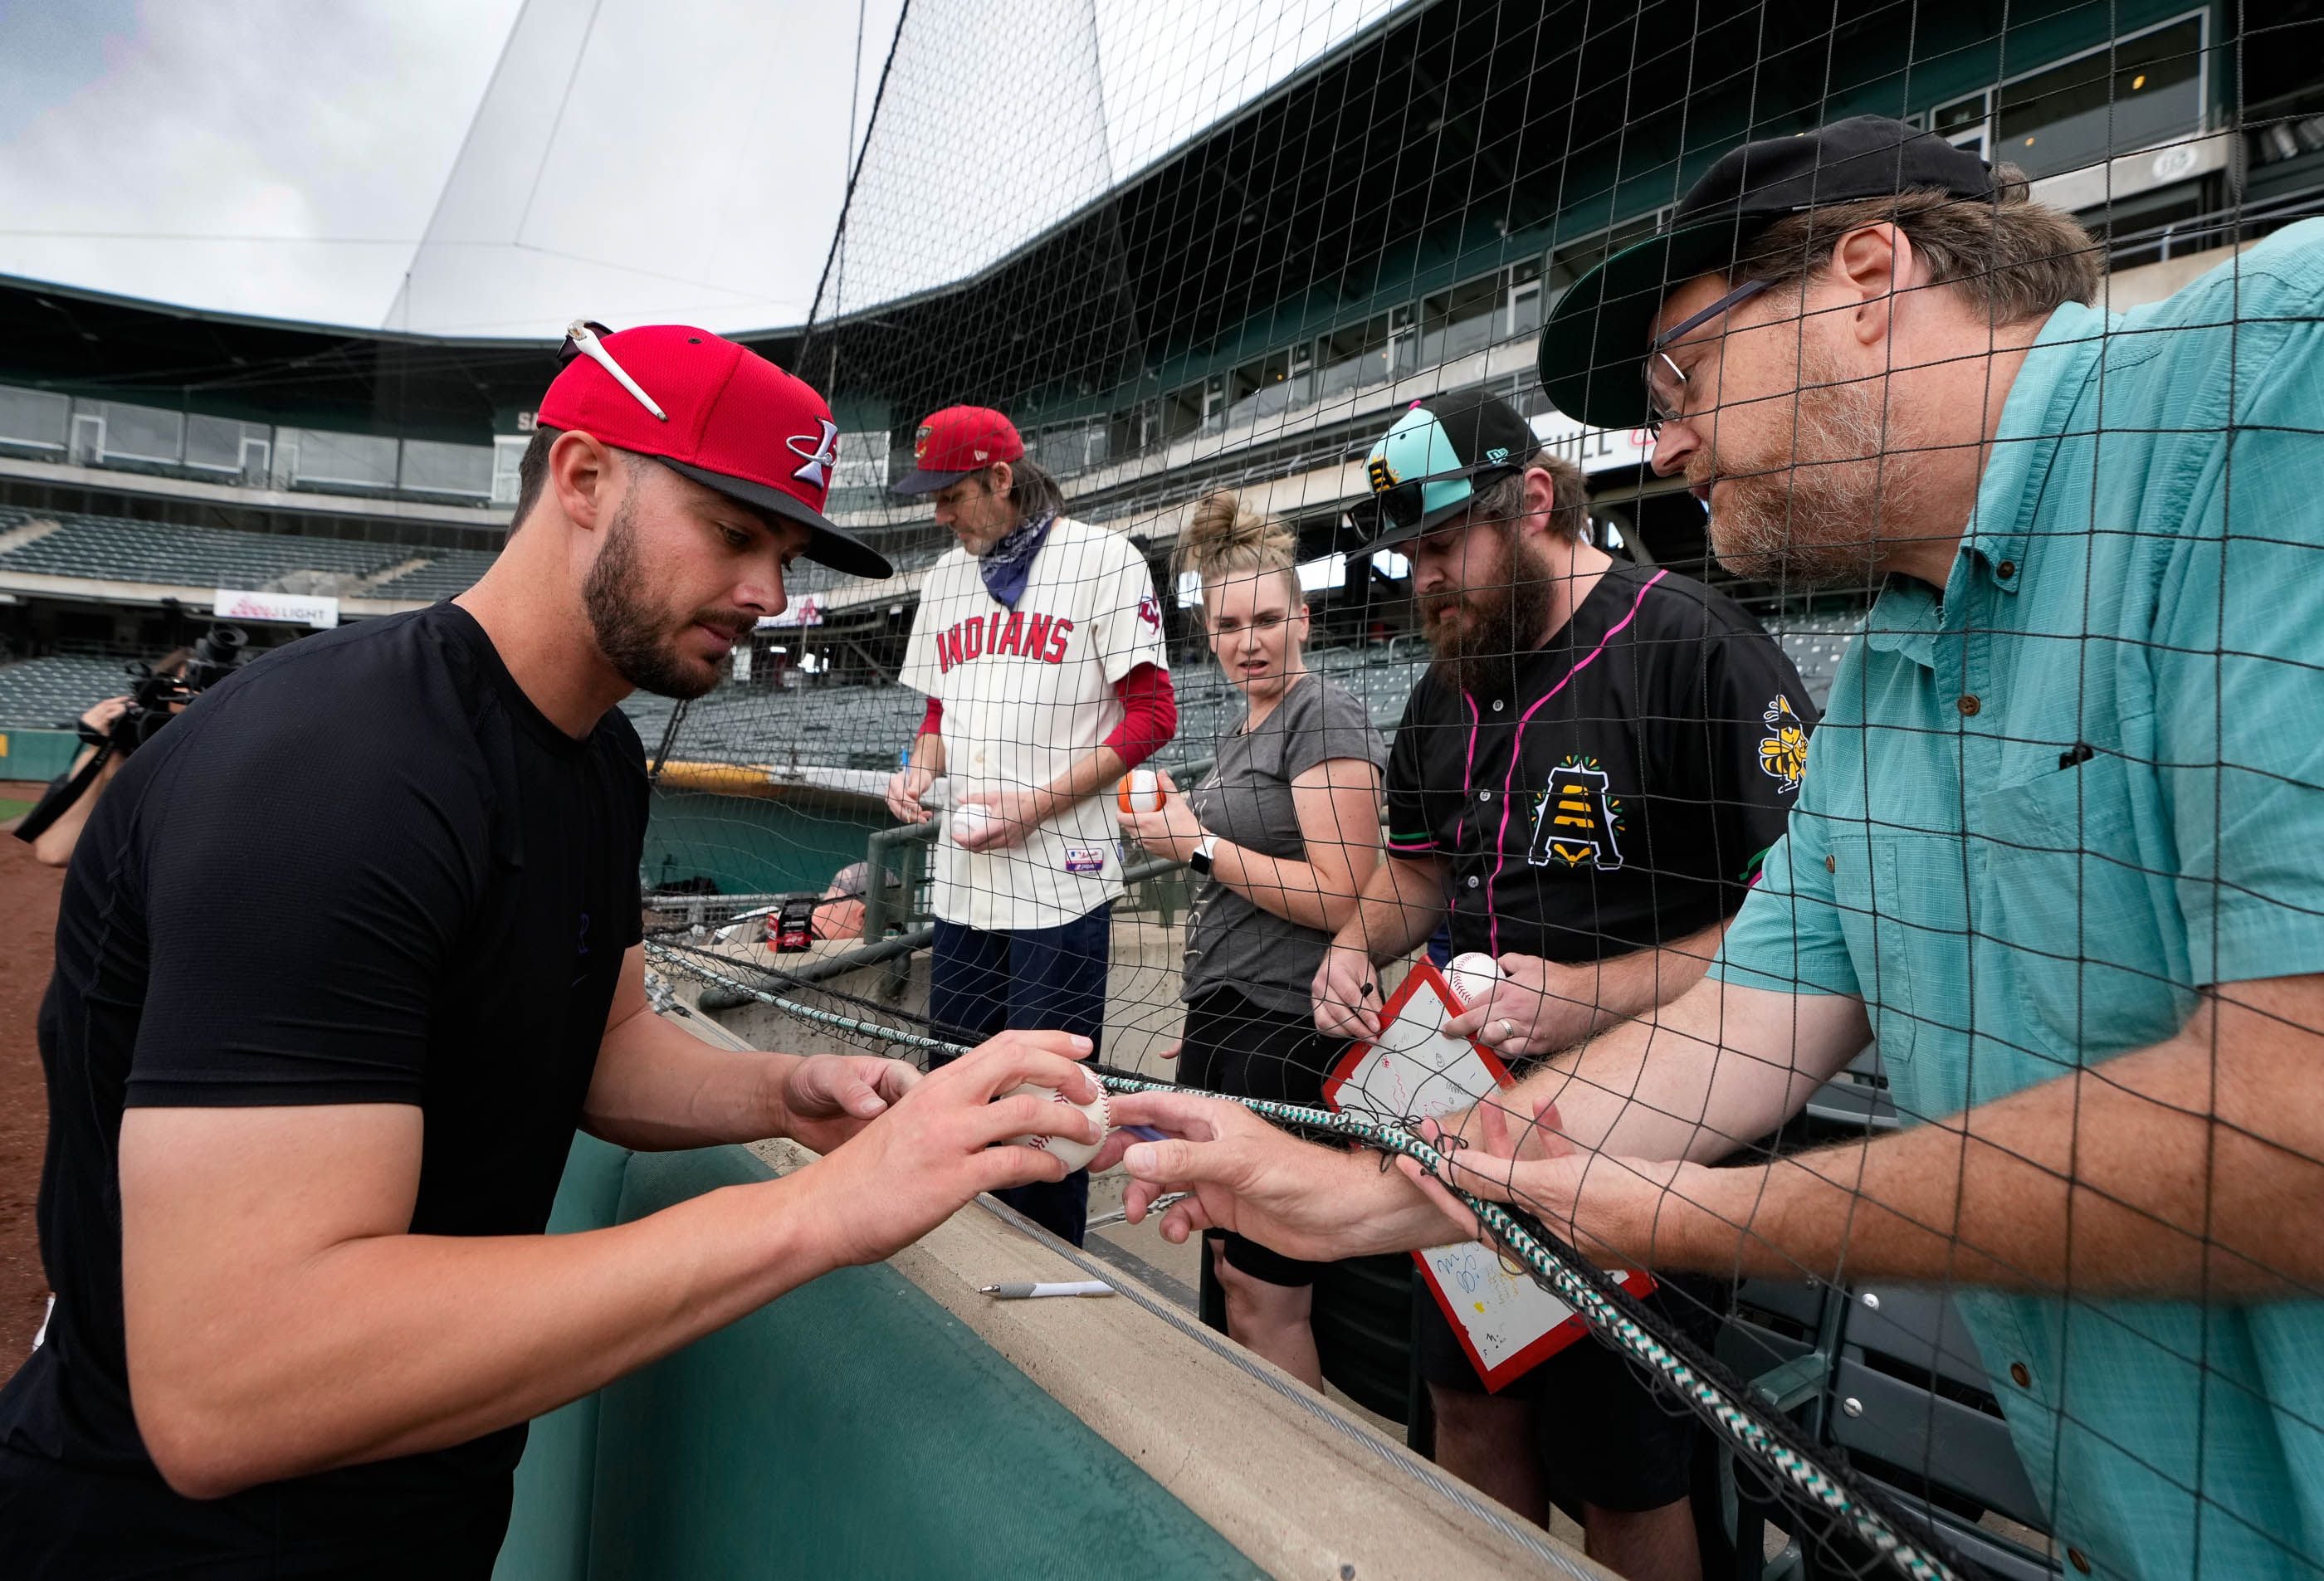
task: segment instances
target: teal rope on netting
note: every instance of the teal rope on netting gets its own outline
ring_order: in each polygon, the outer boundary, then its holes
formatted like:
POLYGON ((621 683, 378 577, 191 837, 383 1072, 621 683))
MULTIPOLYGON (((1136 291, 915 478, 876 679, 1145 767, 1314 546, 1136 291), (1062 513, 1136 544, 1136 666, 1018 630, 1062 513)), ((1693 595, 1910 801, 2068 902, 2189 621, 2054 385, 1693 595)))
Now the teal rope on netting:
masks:
MULTIPOLYGON (((1960 1581, 1959 1573, 1942 1558, 1898 1531, 1884 1514, 1851 1495, 1839 1475, 1768 1429, 1723 1387, 1703 1375, 1606 1296, 1596 1282, 1502 1208, 1449 1185, 1444 1154, 1402 1127, 1352 1115, 1258 1098, 1204 1093, 1236 1102, 1264 1119, 1339 1135, 1380 1151, 1413 1158, 1456 1195, 1503 1249, 1581 1317, 1592 1334, 1657 1373, 1668 1387, 1757 1463, 1771 1467, 1802 1495, 1841 1521, 1895 1570, 1918 1581, 1960 1581)), ((649 942, 648 956, 742 993, 802 1020, 895 1044, 954 1057, 970 1052, 964 1045, 788 999, 719 971, 698 959, 649 942)), ((1095 1071, 1103 1086, 1120 1092, 1180 1092, 1176 1085, 1095 1071)))

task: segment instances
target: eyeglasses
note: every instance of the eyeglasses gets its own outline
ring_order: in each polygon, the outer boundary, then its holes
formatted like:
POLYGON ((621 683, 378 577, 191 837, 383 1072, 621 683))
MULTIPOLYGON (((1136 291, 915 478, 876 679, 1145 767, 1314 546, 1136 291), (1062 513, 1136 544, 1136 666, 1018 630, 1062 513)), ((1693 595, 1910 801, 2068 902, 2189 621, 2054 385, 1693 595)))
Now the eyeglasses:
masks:
POLYGON ((569 323, 558 357, 560 367, 570 363, 576 355, 586 356, 604 369, 618 383, 659 421, 668 421, 667 413, 614 359, 599 337, 613 333, 605 326, 594 321, 576 320, 569 323))
POLYGON ((1647 433, 1657 437, 1664 422, 1678 420, 1683 413, 1689 379, 1665 350, 1688 334, 1771 288, 1772 280, 1751 280, 1716 299, 1710 305, 1655 338, 1641 372, 1648 400, 1647 433))

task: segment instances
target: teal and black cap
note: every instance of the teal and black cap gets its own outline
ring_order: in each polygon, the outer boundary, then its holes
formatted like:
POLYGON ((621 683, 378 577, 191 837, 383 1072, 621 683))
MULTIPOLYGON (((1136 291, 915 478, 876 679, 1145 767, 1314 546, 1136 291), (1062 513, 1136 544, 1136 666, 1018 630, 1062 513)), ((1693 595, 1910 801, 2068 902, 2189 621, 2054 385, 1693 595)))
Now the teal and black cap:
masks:
POLYGON ((1966 200, 1992 201, 1997 196, 1988 163, 1936 134, 1886 117, 1862 115, 1842 120, 1811 133, 1751 142, 1724 154, 1683 196, 1662 233, 1611 256, 1560 297, 1540 336, 1538 367, 1543 388, 1561 411, 1592 426, 1618 428, 1636 426, 1645 415, 1646 397, 1638 379, 1655 317, 1669 291, 1702 273, 1729 270, 1762 228, 1785 216, 1812 208, 1917 190, 1939 190, 1966 200))
POLYGON ((1540 444, 1531 427, 1506 402, 1480 390, 1415 403, 1370 452, 1365 467, 1380 518, 1366 549, 1379 550, 1432 531, 1468 508, 1478 489, 1520 470, 1540 444))

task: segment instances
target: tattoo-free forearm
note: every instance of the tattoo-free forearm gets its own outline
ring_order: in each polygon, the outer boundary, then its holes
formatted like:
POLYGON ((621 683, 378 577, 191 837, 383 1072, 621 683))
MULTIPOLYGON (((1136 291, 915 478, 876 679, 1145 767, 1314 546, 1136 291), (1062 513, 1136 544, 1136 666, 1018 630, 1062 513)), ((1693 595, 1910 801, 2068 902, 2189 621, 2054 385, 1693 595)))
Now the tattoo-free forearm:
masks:
POLYGON ((1655 1238, 1692 1266, 1729 1267, 1739 1254, 1745 1271, 1975 1283, 2052 1292, 2264 1301, 2314 1297, 2324 1280, 2324 1123, 2317 1106, 2283 1100, 2310 1084, 2324 1046, 2324 979, 2234 984, 2171 1042, 2116 1057, 1953 1117, 1872 1141, 1800 1155, 1757 1169, 1694 1172, 1660 1212, 1655 1238))
POLYGON ((1567 997, 1590 1007, 1593 1016, 1585 1035, 1591 1035, 1675 1000, 1702 979, 1729 924, 1723 919, 1679 941, 1590 963, 1563 967, 1567 997))
POLYGON ((447 1447, 534 1417, 684 1345, 838 1265, 810 1170, 788 1178, 715 1190, 629 1225, 564 1236, 454 1236, 387 1233, 376 1227, 409 1212, 417 1168, 378 1167, 388 1155, 417 1159, 421 1122, 416 1107, 376 1104, 333 1110, 129 1109, 122 1135, 124 1310, 132 1402, 149 1448, 173 1486, 193 1497, 214 1497, 282 1477, 447 1447), (369 1172, 328 1190, 283 1191, 283 1180, 346 1167, 369 1172))
POLYGON ((799 1062, 797 1055, 721 1049, 647 1011, 611 1026, 600 1047, 598 1063, 586 1103, 583 1123, 591 1135, 620 1145, 642 1150, 669 1150, 760 1140, 781 1132, 784 1118, 779 1100, 784 1076, 799 1062))
POLYGON ((1625 1157, 1711 1161, 1776 1127, 1866 1044, 1869 1034, 1860 1000, 1837 996, 1794 995, 1704 979, 1667 1005, 1616 1025, 1526 1079, 1504 1103, 1523 1124, 1539 1103, 1555 1103, 1566 1137, 1581 1147, 1625 1157))
POLYGON ((1039 788, 1037 822, 1046 822, 1074 804, 1116 785, 1128 769, 1124 758, 1111 746, 1101 745, 1077 756, 1062 773, 1039 788))
POLYGON ((1333 942, 1342 948, 1363 951, 1375 964, 1401 957, 1431 937, 1445 913, 1441 860, 1434 858, 1414 859, 1391 855, 1379 864, 1366 883, 1354 916, 1340 928, 1333 942))

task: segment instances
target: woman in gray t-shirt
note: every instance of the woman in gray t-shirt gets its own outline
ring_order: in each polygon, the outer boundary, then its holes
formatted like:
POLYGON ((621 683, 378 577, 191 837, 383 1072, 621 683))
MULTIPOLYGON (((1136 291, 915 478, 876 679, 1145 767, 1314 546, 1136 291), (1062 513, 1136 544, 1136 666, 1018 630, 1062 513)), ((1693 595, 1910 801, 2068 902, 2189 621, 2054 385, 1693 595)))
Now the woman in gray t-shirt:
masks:
MULTIPOLYGON (((1296 538, 1286 526, 1240 510, 1231 495, 1213 495, 1199 502, 1179 547, 1179 565, 1199 575, 1207 637, 1221 670, 1247 700, 1243 715, 1219 735, 1214 770, 1186 795, 1171 786, 1158 811, 1122 813, 1120 827, 1151 851, 1187 860, 1199 882, 1188 924, 1183 997, 1188 1007, 1179 1059, 1180 1085, 1231 1095, 1317 1104, 1326 1071, 1345 1046, 1315 1030, 1309 991, 1332 935, 1351 914, 1379 858, 1379 794, 1388 749, 1357 697, 1303 665, 1309 620, 1295 572, 1296 538)), ((1314 1268, 1227 1232, 1212 1232, 1214 1267, 1225 1295, 1230 1335, 1318 1389, 1323 1381, 1309 1319, 1314 1268)))

